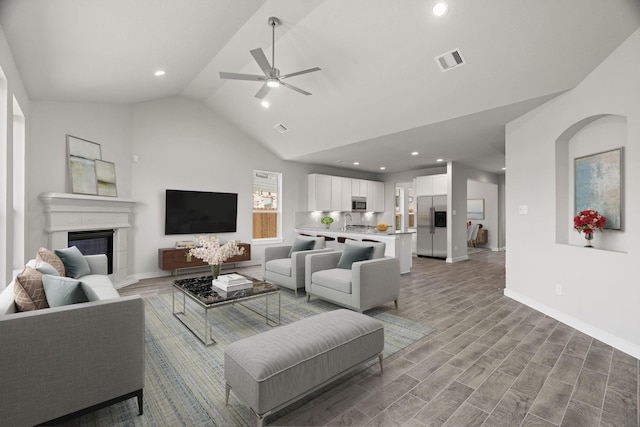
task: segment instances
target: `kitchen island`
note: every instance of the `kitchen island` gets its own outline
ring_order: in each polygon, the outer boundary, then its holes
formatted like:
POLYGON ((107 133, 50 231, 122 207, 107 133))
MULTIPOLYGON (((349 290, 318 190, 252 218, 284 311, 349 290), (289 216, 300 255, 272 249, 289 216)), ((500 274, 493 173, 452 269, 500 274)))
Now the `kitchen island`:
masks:
POLYGON ((399 258, 400 262, 400 270, 401 274, 409 273, 412 265, 412 244, 411 237, 412 233, 406 232, 394 232, 390 231, 382 232, 377 231, 374 227, 350 228, 345 231, 336 229, 310 228, 296 228, 296 233, 306 234, 316 236, 327 236, 337 240, 326 242, 326 246, 340 251, 345 244, 337 242, 339 237, 343 237, 359 241, 366 239, 374 240, 385 243, 385 256, 390 256, 399 258))

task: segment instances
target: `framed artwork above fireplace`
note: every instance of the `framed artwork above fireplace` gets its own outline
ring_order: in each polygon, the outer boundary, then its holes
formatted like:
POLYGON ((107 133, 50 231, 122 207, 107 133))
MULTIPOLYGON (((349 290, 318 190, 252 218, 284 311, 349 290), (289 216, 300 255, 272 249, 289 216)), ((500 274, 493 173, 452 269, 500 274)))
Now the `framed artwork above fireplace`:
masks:
POLYGON ((90 141, 67 134, 67 148, 72 192, 78 194, 85 194, 98 195, 98 186, 96 178, 96 171, 95 160, 102 160, 101 145, 90 141))

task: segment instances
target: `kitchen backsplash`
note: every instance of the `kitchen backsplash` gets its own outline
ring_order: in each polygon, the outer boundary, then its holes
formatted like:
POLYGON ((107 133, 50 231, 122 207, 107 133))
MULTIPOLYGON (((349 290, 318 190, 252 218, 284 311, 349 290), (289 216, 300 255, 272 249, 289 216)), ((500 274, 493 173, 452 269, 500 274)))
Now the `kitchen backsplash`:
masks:
POLYGON ((295 213, 295 228, 326 228, 326 225, 321 223, 321 218, 327 216, 331 217, 334 221, 330 225, 329 229, 334 229, 338 230, 342 229, 344 225, 365 225, 376 226, 378 222, 377 220, 378 214, 369 212, 365 213, 353 212, 320 212, 300 211, 295 213))

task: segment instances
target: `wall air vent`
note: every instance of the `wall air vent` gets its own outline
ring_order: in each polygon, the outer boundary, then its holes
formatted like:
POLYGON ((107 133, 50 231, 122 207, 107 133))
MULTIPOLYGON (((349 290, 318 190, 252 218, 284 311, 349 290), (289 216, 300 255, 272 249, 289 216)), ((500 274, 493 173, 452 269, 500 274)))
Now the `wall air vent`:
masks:
POLYGON ((281 123, 278 123, 273 127, 281 133, 284 133, 288 131, 289 129, 281 123))
POLYGON ((460 49, 455 49, 451 51, 439 56, 434 59, 438 64, 443 72, 460 66, 466 64, 461 54, 460 49))

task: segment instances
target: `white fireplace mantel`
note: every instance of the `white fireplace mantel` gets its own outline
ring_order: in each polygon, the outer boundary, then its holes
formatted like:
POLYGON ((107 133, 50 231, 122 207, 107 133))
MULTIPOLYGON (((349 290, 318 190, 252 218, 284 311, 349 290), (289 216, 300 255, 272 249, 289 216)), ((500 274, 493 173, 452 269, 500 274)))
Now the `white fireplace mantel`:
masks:
POLYGON ((79 231, 113 229, 114 233, 113 273, 111 278, 117 288, 129 285, 137 281, 128 277, 130 237, 133 237, 127 232, 132 225, 132 218, 136 201, 129 199, 77 194, 57 193, 42 193, 39 197, 44 204, 45 224, 44 232, 48 237, 48 246, 53 249, 64 248, 68 247, 68 232, 79 231))

